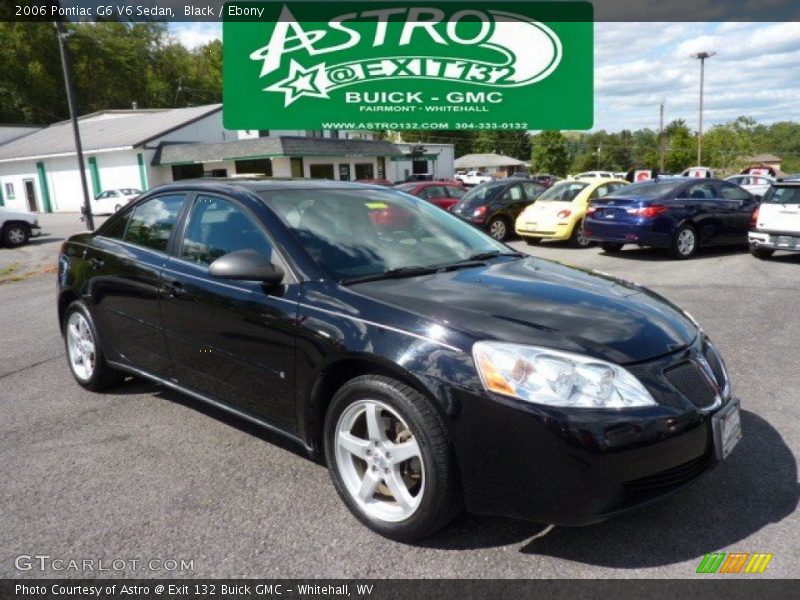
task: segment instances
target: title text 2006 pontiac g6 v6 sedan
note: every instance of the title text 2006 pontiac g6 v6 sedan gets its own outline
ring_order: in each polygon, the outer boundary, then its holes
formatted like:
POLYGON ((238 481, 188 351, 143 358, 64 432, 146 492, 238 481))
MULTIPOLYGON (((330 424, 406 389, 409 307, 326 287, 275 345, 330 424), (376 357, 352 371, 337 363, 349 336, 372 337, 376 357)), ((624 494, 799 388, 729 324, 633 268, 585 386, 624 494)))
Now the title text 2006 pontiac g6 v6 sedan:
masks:
POLYGON ((558 524, 590 524, 681 487, 727 456, 740 437, 739 407, 718 352, 691 317, 656 294, 626 282, 520 254, 437 207, 396 190, 339 182, 254 180, 198 180, 155 188, 115 215, 96 232, 76 235, 64 244, 60 257, 58 309, 71 370, 80 385, 98 391, 132 374, 159 382, 292 438, 311 454, 325 456, 336 490, 354 515, 373 530, 397 540, 418 540, 446 524, 464 508, 475 513, 501 514, 558 524))

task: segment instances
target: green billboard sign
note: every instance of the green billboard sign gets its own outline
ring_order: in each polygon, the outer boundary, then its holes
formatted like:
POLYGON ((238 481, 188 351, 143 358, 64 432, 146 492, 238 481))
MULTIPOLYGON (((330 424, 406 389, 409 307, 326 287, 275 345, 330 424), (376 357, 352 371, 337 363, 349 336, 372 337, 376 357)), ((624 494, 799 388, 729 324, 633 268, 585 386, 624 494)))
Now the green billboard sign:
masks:
POLYGON ((589 129, 593 124, 593 37, 592 6, 586 2, 477 2, 461 0, 429 2, 231 2, 223 10, 223 115, 226 129, 589 129))

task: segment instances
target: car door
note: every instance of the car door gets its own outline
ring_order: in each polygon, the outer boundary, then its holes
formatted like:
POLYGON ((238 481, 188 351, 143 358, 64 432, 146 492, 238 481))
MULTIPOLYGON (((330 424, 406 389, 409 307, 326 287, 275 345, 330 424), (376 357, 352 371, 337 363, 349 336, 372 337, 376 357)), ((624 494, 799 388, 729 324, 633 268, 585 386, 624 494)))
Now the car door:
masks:
POLYGON ((287 430, 296 430, 295 379, 294 350, 299 287, 262 224, 244 203, 234 199, 215 195, 199 194, 192 202, 172 255, 164 267, 161 308, 167 343, 173 362, 172 376, 179 384, 270 421, 287 430), (268 288, 259 282, 220 280, 209 275, 208 267, 215 259, 242 248, 256 250, 283 267, 287 274, 283 283, 268 288))
POLYGON ((499 200, 501 205, 499 212, 506 214, 511 220, 512 226, 519 215, 526 206, 531 203, 526 197, 521 182, 508 187, 500 196, 499 200))
POLYGON ((725 241, 733 243, 746 242, 753 213, 757 205, 757 200, 751 193, 737 185, 726 181, 719 182, 720 202, 724 205, 721 211, 721 220, 723 224, 725 241))
POLYGON ((683 188, 678 198, 678 204, 675 208, 685 208, 685 215, 698 231, 701 242, 706 243, 719 243, 724 235, 725 229, 721 219, 724 213, 724 207, 718 196, 718 190, 715 182, 699 182, 683 188))
POLYGON ((167 251, 175 226, 184 204, 185 195, 180 193, 169 193, 153 197, 123 212, 98 235, 94 236, 84 258, 90 273, 88 291, 95 309, 94 314, 104 345, 111 349, 110 355, 139 369, 161 376, 167 372, 170 362, 165 347, 159 305, 159 291, 161 271, 168 259, 167 251))

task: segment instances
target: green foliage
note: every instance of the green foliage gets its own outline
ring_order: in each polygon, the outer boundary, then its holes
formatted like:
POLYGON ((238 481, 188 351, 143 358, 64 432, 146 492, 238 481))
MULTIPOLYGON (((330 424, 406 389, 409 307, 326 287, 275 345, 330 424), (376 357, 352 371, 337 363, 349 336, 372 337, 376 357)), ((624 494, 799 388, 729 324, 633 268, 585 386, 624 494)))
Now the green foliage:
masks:
POLYGON ((480 153, 494 153, 501 154, 515 158, 519 160, 528 161, 531 156, 531 139, 529 134, 525 131, 514 130, 510 131, 500 130, 482 130, 476 135, 473 152, 480 153))
MULTIPOLYGON (((135 101, 140 108, 157 107, 177 107, 218 102, 221 98, 221 42, 215 41, 190 51, 171 37, 164 23, 123 23, 110 21, 97 23, 65 23, 73 66, 73 80, 80 112, 86 113, 104 109, 126 109, 135 101)), ((44 124, 67 118, 68 112, 56 33, 52 23, 0 23, 0 72, 4 73, 0 85, 0 122, 44 124)))
POLYGON ((560 131, 543 131, 538 135, 533 137, 532 142, 533 149, 531 157, 531 162, 532 168, 535 172, 548 173, 560 176, 565 176, 570 163, 567 140, 560 131))

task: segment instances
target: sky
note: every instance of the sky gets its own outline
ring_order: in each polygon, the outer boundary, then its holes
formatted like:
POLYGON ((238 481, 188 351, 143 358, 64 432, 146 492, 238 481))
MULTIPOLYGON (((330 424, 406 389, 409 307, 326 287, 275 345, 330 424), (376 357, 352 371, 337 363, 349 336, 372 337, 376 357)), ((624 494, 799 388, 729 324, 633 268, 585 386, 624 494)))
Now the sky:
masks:
MULTIPOLYGON (((717 55, 706 61, 704 128, 743 116, 751 117, 762 123, 800 119, 800 22, 763 23, 730 22, 720 23, 615 23, 601 22, 595 24, 595 122, 593 130, 618 131, 624 129, 659 128, 659 103, 665 102, 665 122, 683 118, 692 130, 698 127, 698 112, 700 69, 698 60, 689 57, 699 51, 717 51, 717 55)), ((186 46, 193 47, 221 37, 221 23, 176 23, 171 26, 173 34, 186 46)))

